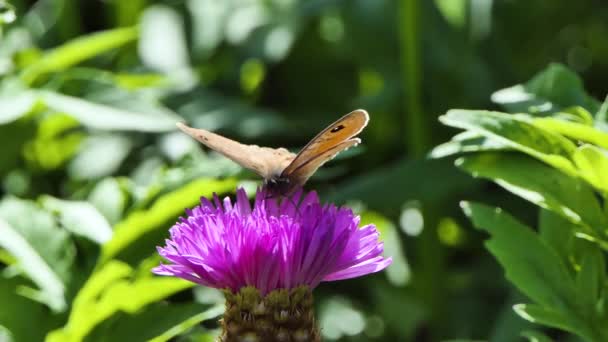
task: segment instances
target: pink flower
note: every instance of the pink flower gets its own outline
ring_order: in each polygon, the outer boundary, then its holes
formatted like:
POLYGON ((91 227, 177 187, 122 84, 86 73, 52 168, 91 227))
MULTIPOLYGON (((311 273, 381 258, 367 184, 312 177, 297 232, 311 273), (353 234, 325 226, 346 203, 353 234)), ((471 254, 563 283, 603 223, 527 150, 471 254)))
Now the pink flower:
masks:
POLYGON ((380 271, 390 265, 393 259, 382 257, 383 244, 378 241, 378 232, 373 224, 359 228, 359 217, 354 215, 351 209, 345 207, 339 208, 332 204, 321 205, 315 191, 305 194, 300 190, 280 201, 269 197, 265 190, 257 190, 253 210, 243 189, 237 189, 235 204, 228 197, 222 202, 216 195, 212 202, 203 197, 200 205, 191 210, 186 210, 187 217, 183 218, 170 229, 171 238, 166 241, 166 247, 158 247, 159 254, 170 262, 152 269, 155 274, 180 277, 202 285, 221 289, 228 288, 235 292, 246 286, 255 286, 263 296, 274 289, 292 289, 304 284, 314 289, 320 282, 352 278, 380 271))

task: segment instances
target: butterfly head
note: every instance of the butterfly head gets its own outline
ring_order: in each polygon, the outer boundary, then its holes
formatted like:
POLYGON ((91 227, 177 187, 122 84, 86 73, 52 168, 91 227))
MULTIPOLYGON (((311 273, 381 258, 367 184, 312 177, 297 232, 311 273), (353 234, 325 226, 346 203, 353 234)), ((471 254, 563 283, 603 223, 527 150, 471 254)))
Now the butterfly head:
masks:
POLYGON ((274 198, 285 196, 289 195, 293 188, 289 178, 285 177, 279 177, 275 177, 265 180, 264 185, 267 190, 268 196, 274 198))

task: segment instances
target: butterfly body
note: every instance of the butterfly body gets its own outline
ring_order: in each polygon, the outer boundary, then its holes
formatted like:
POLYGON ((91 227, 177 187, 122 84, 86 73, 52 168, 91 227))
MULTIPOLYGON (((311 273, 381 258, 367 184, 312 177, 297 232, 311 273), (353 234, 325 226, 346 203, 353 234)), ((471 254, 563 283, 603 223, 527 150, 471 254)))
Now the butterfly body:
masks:
POLYGON ((244 167, 257 173, 264 178, 266 187, 271 194, 278 195, 285 195, 289 194, 299 187, 303 186, 308 179, 321 165, 335 157, 338 153, 358 144, 361 140, 356 137, 368 123, 369 116, 365 110, 356 110, 339 119, 318 134, 296 155, 283 148, 260 147, 256 145, 245 145, 212 132, 206 130, 189 127, 182 123, 176 125, 184 132, 210 148, 220 153, 244 167))
POLYGON ((292 193, 297 187, 293 186, 289 178, 283 178, 279 176, 264 180, 264 185, 270 197, 275 197, 288 195, 292 193))

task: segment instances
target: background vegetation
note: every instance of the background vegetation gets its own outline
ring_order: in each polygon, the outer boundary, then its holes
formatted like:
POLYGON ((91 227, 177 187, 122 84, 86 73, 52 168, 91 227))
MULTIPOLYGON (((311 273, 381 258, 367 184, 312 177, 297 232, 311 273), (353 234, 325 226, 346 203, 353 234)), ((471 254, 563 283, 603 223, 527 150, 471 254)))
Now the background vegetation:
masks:
POLYGON ((154 250, 183 209, 214 192, 230 194, 238 184, 254 189, 258 178, 210 152, 175 130, 174 122, 184 120, 245 142, 298 149, 319 130, 349 110, 365 107, 372 116, 361 147, 348 151, 319 171, 307 186, 320 192, 323 200, 349 204, 381 229, 387 254, 396 260, 386 272, 361 279, 323 284, 316 291, 318 317, 326 340, 363 341, 474 339, 511 342, 523 335, 532 340, 606 340, 606 204, 606 108, 602 107, 608 75, 608 5, 601 1, 383 0, 164 0, 154 1, 0 0, 0 341, 163 340, 211 341, 222 309, 221 294, 176 279, 153 277, 149 270, 160 261, 154 250), (524 115, 479 111, 451 111, 437 120, 451 108, 495 109, 524 115), (458 161, 456 169, 453 154, 470 152, 458 161), (465 172, 496 182, 476 180, 465 172))

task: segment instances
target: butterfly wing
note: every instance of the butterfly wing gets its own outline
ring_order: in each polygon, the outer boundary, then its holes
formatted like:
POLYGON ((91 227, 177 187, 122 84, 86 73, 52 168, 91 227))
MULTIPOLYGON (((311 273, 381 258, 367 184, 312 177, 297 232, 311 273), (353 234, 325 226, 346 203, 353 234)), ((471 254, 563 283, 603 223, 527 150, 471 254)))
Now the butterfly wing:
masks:
POLYGON ((208 147, 227 157, 240 165, 257 173, 265 179, 270 179, 280 174, 295 158, 294 154, 283 148, 276 149, 265 147, 261 147, 254 145, 246 145, 206 130, 193 128, 181 123, 177 123, 177 127, 184 132, 208 147))
POLYGON ((347 149, 360 143, 360 139, 354 138, 340 143, 308 160, 308 161, 302 164, 289 175, 290 183, 291 186, 300 186, 304 184, 313 173, 326 162, 334 158, 339 153, 347 149))
POLYGON ((288 178, 293 185, 303 185, 316 170, 326 162, 330 160, 340 152, 359 143, 360 139, 355 136, 360 133, 367 124, 369 120, 369 114, 364 110, 359 109, 347 114, 329 126, 312 139, 298 154, 289 165, 285 168, 281 174, 281 178, 288 178))

